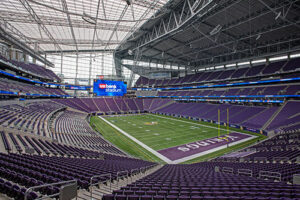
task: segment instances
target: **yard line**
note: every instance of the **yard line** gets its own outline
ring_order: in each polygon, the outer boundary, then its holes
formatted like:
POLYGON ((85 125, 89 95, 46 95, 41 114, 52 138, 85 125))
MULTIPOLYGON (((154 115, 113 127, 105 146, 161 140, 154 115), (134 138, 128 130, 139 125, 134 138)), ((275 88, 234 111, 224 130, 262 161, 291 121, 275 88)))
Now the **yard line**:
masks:
POLYGON ((129 134, 118 127, 107 120, 100 116, 98 116, 98 117, 111 126, 117 130, 121 133, 129 138, 144 148, 149 151, 153 154, 158 157, 164 161, 168 163, 172 163, 170 162, 172 161, 163 155, 159 153, 145 144, 138 140, 134 137, 129 134))
MULTIPOLYGON (((176 121, 179 121, 185 123, 194 124, 200 126, 209 128, 218 129, 217 127, 209 126, 193 122, 190 122, 177 119, 170 118, 156 115, 152 114, 148 114, 151 115, 161 118, 168 119, 176 121)), ((228 131, 226 129, 220 128, 220 130, 228 131)), ((242 133, 240 132, 234 131, 234 132, 238 133, 242 133)))

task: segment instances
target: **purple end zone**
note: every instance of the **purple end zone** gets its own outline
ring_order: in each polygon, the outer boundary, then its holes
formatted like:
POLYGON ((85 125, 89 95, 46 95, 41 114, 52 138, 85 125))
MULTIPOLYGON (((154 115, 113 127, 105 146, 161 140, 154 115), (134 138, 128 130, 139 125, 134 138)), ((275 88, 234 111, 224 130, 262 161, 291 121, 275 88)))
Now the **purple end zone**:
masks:
MULTIPOLYGON (((206 151, 231 143, 251 137, 251 135, 248 135, 240 133, 237 133, 233 132, 235 133, 230 133, 227 137, 228 138, 228 142, 224 139, 220 139, 217 137, 207 139, 182 145, 168 148, 167 149, 159 150, 158 152, 173 161, 176 160, 189 156, 206 151)), ((222 136, 220 137, 225 137, 225 136, 226 135, 222 136)))

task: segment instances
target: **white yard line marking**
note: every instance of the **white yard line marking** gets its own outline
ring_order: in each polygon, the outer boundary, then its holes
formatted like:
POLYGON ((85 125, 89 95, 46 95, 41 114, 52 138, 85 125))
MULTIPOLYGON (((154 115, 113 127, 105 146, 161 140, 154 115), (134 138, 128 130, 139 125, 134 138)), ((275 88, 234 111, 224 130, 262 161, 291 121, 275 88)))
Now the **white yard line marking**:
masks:
MULTIPOLYGON (((187 123, 196 125, 200 126, 214 129, 218 129, 217 127, 209 126, 193 122, 185 121, 177 119, 165 117, 157 115, 151 114, 148 115, 152 115, 160 118, 173 120, 175 121, 179 121, 183 123, 187 123)), ((220 130, 228 131, 227 130, 227 129, 220 128, 220 130)), ((234 131, 230 130, 230 131, 238 133, 240 133, 242 132, 234 131)), ((243 133, 241 134, 244 134, 248 135, 250 134, 243 133)))
MULTIPOLYGON (((148 146, 127 133, 113 124, 103 118, 103 117, 99 116, 97 116, 113 127, 121 133, 128 137, 144 148, 152 153, 169 164, 176 164, 190 160, 206 154, 212 153, 219 150, 227 148, 227 144, 221 146, 213 149, 202 152, 189 156, 172 161, 163 155, 148 146)), ((156 117, 173 120, 175 121, 179 121, 183 123, 186 123, 213 129, 219 129, 216 127, 214 127, 200 124, 193 122, 184 121, 182 120, 165 117, 151 114, 148 115, 153 115, 154 119, 156 117)), ((236 132, 241 134, 245 134, 251 137, 231 143, 230 144, 229 146, 231 146, 245 142, 254 138, 259 137, 257 136, 230 130, 233 132, 236 132)), ((220 128, 220 130, 227 131, 227 129, 224 129, 220 128)), ((207 132, 206 130, 202 130, 202 132, 207 132)), ((171 141, 166 142, 170 144, 171 141)), ((172 138, 166 138, 167 139, 165 140, 170 139, 172 138)), ((168 123, 167 120, 166 123, 168 123)))
POLYGON ((140 141, 135 138, 129 134, 118 127, 107 120, 100 116, 98 116, 98 117, 111 126, 117 130, 121 133, 129 138, 147 150, 156 156, 168 163, 171 163, 172 161, 166 157, 156 151, 140 141))

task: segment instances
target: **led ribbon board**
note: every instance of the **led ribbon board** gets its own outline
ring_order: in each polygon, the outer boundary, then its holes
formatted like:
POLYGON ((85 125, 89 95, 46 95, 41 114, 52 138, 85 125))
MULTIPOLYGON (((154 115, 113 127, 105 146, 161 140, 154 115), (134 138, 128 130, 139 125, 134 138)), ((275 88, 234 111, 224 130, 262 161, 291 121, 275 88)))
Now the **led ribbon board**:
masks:
POLYGON ((120 81, 116 81, 98 80, 94 80, 93 90, 96 95, 99 96, 125 96, 123 95, 127 93, 127 86, 124 82, 120 81))

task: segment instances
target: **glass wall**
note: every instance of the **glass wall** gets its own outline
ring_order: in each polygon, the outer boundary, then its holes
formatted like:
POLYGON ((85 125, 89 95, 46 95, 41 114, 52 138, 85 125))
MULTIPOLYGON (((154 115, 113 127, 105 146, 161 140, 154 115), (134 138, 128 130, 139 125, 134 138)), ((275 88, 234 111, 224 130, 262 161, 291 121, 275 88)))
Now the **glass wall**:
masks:
MULTIPOLYGON (((89 79, 90 73, 93 80, 98 75, 116 75, 115 66, 113 57, 113 53, 98 53, 96 54, 78 54, 78 62, 75 54, 67 54, 62 56, 58 54, 47 55, 47 59, 48 59, 55 64, 55 68, 51 68, 55 73, 59 75, 63 75, 65 82, 71 83, 75 83, 75 78, 82 79, 89 79), (78 63, 78 73, 76 76, 76 71, 77 61, 78 63), (91 70, 90 68, 91 65, 91 70)), ((127 82, 129 80, 131 71, 123 67, 123 74, 127 82)), ((139 77, 135 75, 136 79, 139 77)), ((80 79, 79 82, 81 84, 80 79)))

